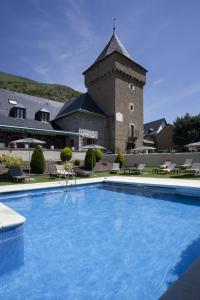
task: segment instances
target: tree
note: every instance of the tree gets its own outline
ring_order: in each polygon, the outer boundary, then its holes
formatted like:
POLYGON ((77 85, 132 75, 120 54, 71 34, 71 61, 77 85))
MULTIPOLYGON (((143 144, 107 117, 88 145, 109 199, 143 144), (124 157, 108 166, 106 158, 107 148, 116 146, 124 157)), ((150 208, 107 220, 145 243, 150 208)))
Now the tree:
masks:
POLYGON ((120 169, 123 165, 125 160, 125 157, 123 153, 121 152, 119 152, 116 158, 116 163, 119 163, 120 165, 120 169))
POLYGON ((41 146, 37 145, 34 150, 31 159, 31 171, 34 173, 39 174, 43 174, 46 166, 45 160, 41 146))
POLYGON ((96 163, 96 154, 94 149, 88 149, 86 153, 85 160, 85 167, 87 170, 91 170, 95 167, 96 163))
POLYGON ((72 157, 72 152, 71 148, 67 147, 65 147, 65 148, 61 150, 60 155, 60 157, 63 162, 70 161, 72 157))
POLYGON ((182 147, 190 143, 200 141, 200 114, 192 116, 188 114, 187 114, 183 117, 177 117, 177 118, 174 123, 174 134, 173 139, 175 144, 178 145, 182 147))

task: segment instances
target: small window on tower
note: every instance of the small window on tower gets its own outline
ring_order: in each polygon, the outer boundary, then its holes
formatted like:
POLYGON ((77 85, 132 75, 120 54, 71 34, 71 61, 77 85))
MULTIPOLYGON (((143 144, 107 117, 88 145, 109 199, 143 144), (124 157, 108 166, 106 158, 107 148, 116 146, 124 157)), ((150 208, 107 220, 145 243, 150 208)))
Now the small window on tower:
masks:
POLYGON ((132 103, 130 103, 129 107, 130 111, 134 111, 134 104, 132 103))
POLYGON ((129 87, 133 92, 135 88, 133 83, 129 83, 129 87))

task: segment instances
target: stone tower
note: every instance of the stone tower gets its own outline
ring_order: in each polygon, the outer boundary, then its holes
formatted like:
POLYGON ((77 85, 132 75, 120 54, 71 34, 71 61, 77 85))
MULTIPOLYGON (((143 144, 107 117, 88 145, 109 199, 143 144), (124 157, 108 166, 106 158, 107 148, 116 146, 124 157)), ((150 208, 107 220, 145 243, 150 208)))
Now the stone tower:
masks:
POLYGON ((107 134, 108 138, 108 147, 115 153, 119 150, 124 152, 138 146, 143 145, 143 87, 145 84, 147 70, 135 62, 131 57, 114 32, 111 39, 93 64, 83 73, 85 77, 85 83, 89 94, 96 103, 104 112, 108 118, 108 130, 107 134))

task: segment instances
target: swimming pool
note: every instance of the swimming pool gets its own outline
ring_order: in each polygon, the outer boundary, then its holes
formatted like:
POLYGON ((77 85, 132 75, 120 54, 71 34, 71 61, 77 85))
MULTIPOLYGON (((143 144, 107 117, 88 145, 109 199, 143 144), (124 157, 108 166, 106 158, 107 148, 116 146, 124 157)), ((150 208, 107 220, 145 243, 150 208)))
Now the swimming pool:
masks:
POLYGON ((147 300, 158 299, 163 293, 188 267, 197 257, 200 252, 200 202, 198 197, 182 196, 174 194, 173 190, 161 188, 153 188, 103 183, 84 186, 71 187, 67 189, 59 188, 0 195, 0 201, 16 211, 26 217, 26 223, 20 227, 0 233, 0 299, 117 299, 138 299, 147 300))

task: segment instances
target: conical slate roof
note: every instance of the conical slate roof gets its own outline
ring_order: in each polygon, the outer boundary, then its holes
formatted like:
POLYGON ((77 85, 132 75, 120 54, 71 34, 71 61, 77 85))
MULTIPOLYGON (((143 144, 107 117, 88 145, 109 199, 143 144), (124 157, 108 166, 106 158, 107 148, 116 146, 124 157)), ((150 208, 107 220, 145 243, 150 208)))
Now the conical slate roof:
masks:
POLYGON ((130 55, 119 39, 115 33, 114 32, 110 40, 106 46, 96 60, 95 63, 101 60, 112 53, 116 51, 122 54, 130 59, 132 59, 130 55))

